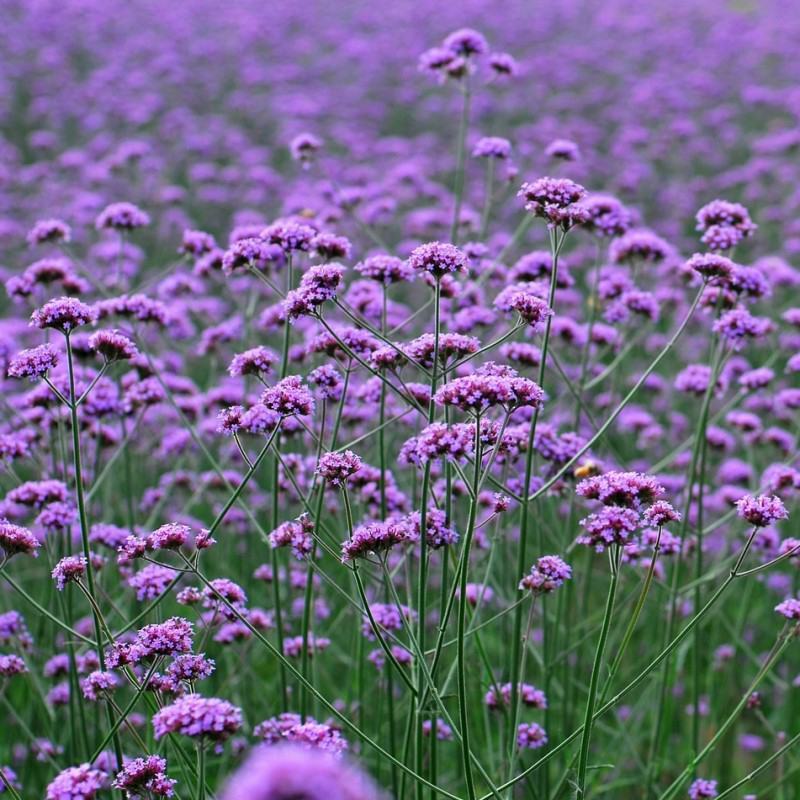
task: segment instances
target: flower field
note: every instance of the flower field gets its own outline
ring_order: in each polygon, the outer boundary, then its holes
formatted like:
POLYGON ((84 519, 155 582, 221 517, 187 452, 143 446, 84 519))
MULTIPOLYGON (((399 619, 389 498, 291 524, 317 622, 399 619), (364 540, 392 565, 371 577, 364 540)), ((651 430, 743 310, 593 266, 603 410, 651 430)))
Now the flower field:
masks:
POLYGON ((0 7, 0 430, 0 795, 18 800, 589 800, 800 800, 800 380, 800 10, 773 0, 565 0, 548 8, 525 0, 346 2, 9 0, 0 7))

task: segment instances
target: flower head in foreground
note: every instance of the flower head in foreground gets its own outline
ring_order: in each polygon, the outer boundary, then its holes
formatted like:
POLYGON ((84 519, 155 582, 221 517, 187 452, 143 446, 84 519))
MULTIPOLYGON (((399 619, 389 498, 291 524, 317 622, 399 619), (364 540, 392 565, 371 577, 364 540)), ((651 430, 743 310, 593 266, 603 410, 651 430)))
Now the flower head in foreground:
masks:
POLYGON ((51 344, 47 343, 36 347, 20 351, 9 363, 7 370, 8 378, 27 378, 34 380, 42 377, 57 366, 59 359, 59 354, 51 344))
POLYGON ((642 473, 632 472, 609 472, 602 475, 591 477, 580 482, 576 488, 576 493, 584 498, 598 501, 607 506, 622 506, 630 508, 638 508, 643 505, 649 505, 665 492, 654 477, 642 473))
POLYGON ((79 766, 65 769, 47 786, 46 800, 95 800, 99 792, 107 786, 106 774, 100 770, 93 768, 90 764, 86 763, 79 766))
POLYGON ((314 405, 314 399, 309 389, 303 385, 301 377, 295 375, 286 377, 274 386, 269 388, 262 394, 261 401, 267 408, 283 416, 300 415, 307 415, 312 412, 314 405))
POLYGON ((785 506, 779 497, 775 496, 762 495, 756 496, 746 495, 736 502, 738 516, 744 519, 755 527, 766 527, 777 521, 788 518, 789 514, 785 506))
POLYGON ((358 472, 362 466, 362 462, 359 456, 349 450, 341 452, 330 452, 321 456, 317 466, 317 473, 334 486, 342 486, 348 478, 358 472))
POLYGON ((67 556, 57 563, 52 571, 52 577, 56 582, 56 586, 59 591, 63 591, 67 583, 77 581, 86 574, 87 564, 87 560, 83 555, 67 556))
POLYGON ((128 360, 134 358, 138 355, 138 350, 135 344, 126 336, 117 331, 109 330, 99 330, 90 336, 88 342, 90 348, 101 355, 108 361, 128 360))
POLYGON ((66 334, 80 326, 92 323, 97 317, 96 311, 90 306, 75 298, 67 297, 61 297, 47 302, 40 308, 34 311, 31 316, 31 325, 41 329, 52 328, 66 334))
POLYGON ((365 558, 374 553, 384 553, 396 545, 408 541, 408 533, 404 526, 388 522, 372 522, 356 528, 351 538, 342 544, 342 562, 347 562, 357 558, 365 558))
POLYGON ((587 220, 589 215, 580 202, 586 195, 586 189, 578 183, 566 178, 543 177, 531 182, 524 183, 517 195, 525 200, 525 209, 537 216, 545 219, 550 227, 560 227, 566 230, 587 220))
POLYGON ((156 740, 170 733, 176 733, 193 738, 208 739, 220 743, 239 730, 242 725, 242 711, 227 701, 216 698, 208 698, 195 694, 189 694, 162 708, 152 717, 156 740))
POLYGON ((524 576, 519 585, 519 590, 527 590, 535 594, 542 594, 549 593, 562 586, 564 582, 572 577, 572 568, 558 556, 551 555, 541 557, 536 561, 528 575, 524 576))
POLYGON ((173 797, 176 780, 168 778, 166 771, 167 767, 166 759, 157 755, 151 755, 145 757, 129 760, 117 775, 113 783, 113 787, 122 790, 128 797, 146 796, 151 795, 157 797, 173 797))
POLYGON ((440 278, 445 275, 460 272, 465 272, 467 268, 467 258, 464 252, 451 244, 438 242, 432 242, 417 247, 410 255, 407 263, 414 271, 431 273, 435 278, 440 278))
POLYGON ((281 744, 274 746, 265 745, 256 748, 241 767, 233 775, 220 795, 221 800, 288 800, 292 798, 307 800, 379 800, 382 796, 379 790, 368 776, 346 761, 323 750, 303 747, 293 744, 281 744))
POLYGON ((27 529, 9 522, 0 520, 0 548, 3 552, 6 558, 21 554, 36 556, 40 543, 32 533, 27 529))

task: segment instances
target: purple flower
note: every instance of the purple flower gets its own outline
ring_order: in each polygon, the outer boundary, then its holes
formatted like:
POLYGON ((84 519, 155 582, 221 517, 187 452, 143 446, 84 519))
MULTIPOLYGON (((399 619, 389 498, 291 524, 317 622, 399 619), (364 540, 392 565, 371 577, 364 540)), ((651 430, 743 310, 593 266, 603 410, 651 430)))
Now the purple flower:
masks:
POLYGON ((654 477, 642 473, 632 472, 609 472, 602 475, 590 477, 580 482, 576 488, 576 493, 584 498, 598 501, 607 506, 624 506, 630 508, 638 508, 643 505, 651 504, 664 493, 664 489, 654 477))
POLYGON ((93 768, 90 764, 86 763, 76 767, 70 767, 62 771, 47 787, 46 800, 95 800, 99 792, 107 787, 107 777, 105 773, 98 769, 93 768))
POLYGON ((191 651, 193 644, 193 628, 192 623, 181 617, 172 617, 164 622, 147 625, 138 631, 134 645, 138 659, 181 654, 191 651))
POLYGON ((224 254, 222 258, 221 268, 225 275, 230 275, 236 270, 252 266, 259 269, 264 269, 266 265, 277 262, 283 258, 283 252, 279 245, 266 242, 260 238, 252 237, 238 240, 233 243, 224 254))
POLYGON ((134 358, 138 355, 138 350, 135 344, 126 336, 117 331, 109 330, 100 330, 90 336, 88 342, 90 348, 99 353, 108 361, 127 360, 134 358))
POLYGON ((736 502, 738 516, 744 519, 752 525, 758 527, 766 527, 777 521, 788 518, 789 514, 780 498, 776 496, 761 495, 757 496, 746 495, 736 502))
POLYGON ((469 56, 485 54, 488 50, 488 44, 484 36, 476 30, 469 28, 463 28, 450 33, 443 41, 443 47, 461 56, 469 56))
POLYGON ((345 761, 324 750, 306 748, 287 743, 274 746, 263 746, 256 748, 245 762, 231 778, 220 795, 221 800, 281 800, 292 797, 316 800, 380 800, 382 794, 367 776, 345 761))
POLYGON ((225 700, 214 698, 206 698, 196 694, 189 694, 162 708, 151 718, 156 740, 166 735, 175 733, 194 738, 209 739, 220 744, 242 727, 242 711, 225 700))
POLYGON ((53 569, 51 575, 56 582, 56 586, 59 591, 63 591, 67 583, 77 581, 86 574, 87 565, 87 561, 85 557, 80 555, 66 557, 60 560, 53 569))
POLYGON ((717 781, 697 778, 691 785, 688 791, 690 800, 708 800, 717 797, 717 781))
POLYGON ((316 471, 323 479, 338 487, 343 486, 347 479, 358 472, 362 466, 362 462, 359 456, 349 450, 340 452, 334 451, 320 456, 316 471))
POLYGON ((290 221, 274 223, 261 231, 259 237, 270 245, 277 245, 287 255, 294 251, 305 252, 311 250, 311 244, 317 232, 310 226, 290 221))
POLYGON ((112 692, 119 686, 119 680, 113 672, 94 671, 80 682, 81 691, 84 697, 90 701, 99 701, 103 696, 112 692))
POLYGON ((418 247, 410 255, 407 263, 410 268, 418 272, 426 272, 438 279, 445 275, 467 271, 468 262, 465 254, 452 244, 435 241, 418 247))
POLYGON ((127 796, 134 797, 147 794, 157 797, 172 797, 176 781, 167 776, 167 763, 165 758, 157 755, 152 755, 127 761, 123 769, 117 773, 113 783, 113 787, 122 790, 127 796))
POLYGON ((71 241, 71 230, 68 224, 58 219, 44 219, 37 221, 27 234, 26 237, 27 242, 31 245, 62 242, 67 243, 71 241))
POLYGON ((40 543, 36 538, 28 529, 0 519, 0 546, 6 558, 10 558, 15 555, 22 554, 36 556, 40 543))
POLYGON ((730 342, 734 349, 740 349, 745 339, 756 339, 764 337, 773 330, 773 323, 770 319, 754 317, 746 308, 736 308, 725 312, 714 323, 712 327, 714 331, 718 333, 730 342))
POLYGON ((661 527, 671 522, 676 522, 681 520, 681 514, 673 508, 671 504, 662 500, 658 500, 643 513, 643 520, 645 524, 656 527, 661 527))
POLYGON ((148 214, 133 204, 126 202, 119 202, 107 206, 97 217, 95 223, 97 229, 111 229, 119 231, 130 231, 146 226, 151 222, 148 214))
POLYGON ((62 297, 49 301, 31 314, 31 324, 41 329, 53 328, 67 335, 77 327, 92 323, 98 315, 93 308, 75 298, 62 297))
POLYGON ((530 573, 523 577, 519 585, 519 590, 527 590, 535 594, 541 594, 550 593, 561 586, 572 577, 572 569, 559 556, 552 555, 540 557, 532 567, 530 573))
POLYGON ((800 599, 791 597, 793 598, 788 598, 776 606, 774 610, 781 615, 790 620, 800 620, 800 599))
POLYGON ((639 514, 634 509, 615 506, 608 506, 580 521, 585 530, 584 534, 579 535, 576 540, 578 543, 590 546, 599 552, 614 544, 622 546, 628 544, 641 523, 639 514))
POLYGON ((580 202, 586 195, 585 187, 567 178, 542 177, 532 182, 523 183, 517 195, 525 200, 525 209, 546 220, 551 227, 561 227, 566 230, 588 219, 588 214, 580 202))
POLYGON ((362 525, 356 528, 351 538, 342 544, 342 562, 347 562, 357 558, 365 558, 374 553, 384 553, 396 545, 408 542, 408 534, 404 527, 395 523, 383 522, 375 522, 362 525))
POLYGON ((517 746, 521 749, 537 749, 545 745, 548 740, 545 730, 538 723, 520 723, 517 729, 517 746))
POLYGON ((309 165, 315 155, 322 146, 322 142, 319 138, 312 134, 307 132, 303 132, 294 137, 289 144, 289 148, 291 155, 294 160, 299 162, 305 167, 309 165))
POLYGON ((151 551, 165 549, 178 549, 186 544, 191 533, 191 528, 186 525, 175 523, 168 523, 161 526, 145 538, 147 549, 151 551))
POLYGON ((273 387, 268 388, 262 395, 261 401, 265 407, 283 416, 300 415, 307 415, 312 412, 314 405, 314 399, 309 389, 303 385, 301 377, 296 375, 286 377, 273 387))
POLYGON ((579 160, 580 156, 580 151, 578 145, 573 141, 566 139, 555 139, 549 144, 545 150, 545 155, 550 158, 557 160, 571 162, 579 160))

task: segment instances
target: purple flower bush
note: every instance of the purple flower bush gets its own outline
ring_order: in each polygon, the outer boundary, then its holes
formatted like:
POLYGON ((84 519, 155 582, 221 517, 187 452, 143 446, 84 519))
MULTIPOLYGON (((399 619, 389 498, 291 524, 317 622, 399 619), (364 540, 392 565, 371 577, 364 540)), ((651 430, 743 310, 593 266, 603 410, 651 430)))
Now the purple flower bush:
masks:
POLYGON ((0 317, 0 795, 18 800, 331 800, 540 798, 791 798, 798 792, 800 534, 794 529, 800 487, 800 106, 796 86, 800 15, 778 2, 562 2, 542 13, 529 2, 399 3, 186 3, 8 0, 0 43, 0 278, 6 290, 0 317))

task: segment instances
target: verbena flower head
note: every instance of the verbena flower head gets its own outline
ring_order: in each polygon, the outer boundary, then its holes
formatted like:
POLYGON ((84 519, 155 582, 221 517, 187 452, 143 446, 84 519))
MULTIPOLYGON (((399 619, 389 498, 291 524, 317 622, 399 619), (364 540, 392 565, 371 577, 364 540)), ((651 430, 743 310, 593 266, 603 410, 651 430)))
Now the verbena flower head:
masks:
POLYGON ((21 554, 35 556, 41 544, 32 533, 27 529, 4 520, 0 520, 0 548, 6 558, 10 558, 15 555, 21 554))
POLYGON ((660 499, 644 511, 643 518, 645 524, 655 527, 661 527, 672 522, 677 522, 681 520, 682 516, 679 512, 675 510, 671 504, 660 499))
POLYGON ((311 314, 326 301, 336 297, 337 289, 342 279, 344 272, 344 268, 341 264, 327 263, 314 265, 304 274, 298 288, 289 292, 283 302, 283 306, 289 318, 294 319, 300 316, 311 314))
POLYGON ((702 241, 708 245, 712 250, 719 251, 732 249, 744 239, 753 235, 758 228, 752 220, 747 209, 741 204, 718 199, 712 201, 701 208, 696 214, 697 230, 703 232, 702 241))
POLYGON ((86 574, 87 565, 87 561, 85 557, 81 555, 75 555, 63 558, 56 564, 51 574, 53 579, 56 581, 56 586, 59 591, 63 591, 67 583, 78 581, 86 574))
POLYGON ((386 285, 413 280, 416 274, 413 267, 407 262, 397 257, 383 254, 371 256, 356 264, 355 269, 365 277, 386 285))
POLYGON ((269 388, 262 394, 261 401, 265 407, 283 416, 300 415, 307 415, 312 412, 314 405, 313 396, 308 388, 303 385, 301 377, 295 375, 286 377, 274 386, 269 388))
POLYGON ((28 669, 23 658, 17 655, 11 654, 10 655, 0 654, 0 676, 8 678, 18 675, 27 673, 28 669))
POLYGON ((752 525, 758 527, 766 527, 789 516, 787 509, 780 498, 776 496, 761 495, 757 496, 746 495, 736 502, 738 516, 744 519, 752 525))
POLYGON ((119 231, 131 231, 149 225, 150 219, 148 214, 133 204, 125 201, 108 205, 98 216, 95 223, 97 229, 111 229, 119 231))
POLYGON ((773 322, 767 318, 760 318, 753 316, 747 309, 739 307, 725 312, 713 323, 713 330, 729 341, 734 349, 740 349, 746 339, 757 339, 765 337, 773 328, 773 322))
POLYGON ((126 795, 133 797, 150 795, 156 797, 172 797, 174 793, 173 788, 177 782, 167 776, 167 759, 157 755, 148 756, 132 759, 127 762, 122 770, 118 772, 113 782, 112 786, 123 791, 126 795))
POLYGON ((407 262, 410 268, 418 272, 426 272, 439 279, 444 275, 467 271, 468 261, 465 253, 450 243, 430 242, 416 248, 411 254, 407 262))
POLYGON ((156 739, 174 733, 197 739, 206 739, 217 743, 221 743, 241 729, 243 719, 241 710, 225 700, 214 698, 208 698, 195 694, 189 694, 162 708, 151 718, 156 739))
POLYGON ((252 267, 259 269, 264 269, 266 265, 278 262, 283 259, 283 249, 277 244, 267 242, 260 238, 251 237, 235 241, 225 252, 222 258, 221 268, 225 275, 230 275, 237 270, 252 267))
POLYGON ((52 328, 66 334, 78 327, 92 323, 96 319, 97 313, 92 307, 75 298, 67 297, 61 297, 47 302, 40 308, 34 311, 31 316, 31 325, 41 329, 52 328))
POLYGON ((343 486, 347 479, 358 472, 362 466, 362 462, 359 456, 349 450, 339 452, 332 452, 322 455, 319 460, 316 471, 325 480, 336 486, 343 486))
POLYGON ((710 800, 717 797, 717 781, 698 778, 690 785, 688 792, 690 800, 710 800))
POLYGON ((310 517, 305 514, 296 520, 284 522, 269 534, 268 539, 271 547, 276 548, 289 547, 296 559, 303 560, 313 551, 313 533, 314 527, 310 517))
POLYGON ((304 132, 293 137, 289 144, 289 148, 292 158, 300 163, 305 169, 309 166, 317 152, 322 148, 322 141, 312 133, 304 132))
POLYGON ((547 302, 533 293, 522 290, 512 294, 509 303, 509 307, 518 312, 522 319, 530 326, 533 332, 537 332, 542 330, 548 320, 553 316, 553 312, 547 302))
POLYGON ((485 54, 488 50, 488 44, 485 37, 476 30, 469 28, 463 28, 450 33, 443 41, 443 47, 461 56, 472 56, 485 54))
POLYGON ((714 253, 709 253, 705 254, 695 253, 686 263, 686 268, 695 272, 706 279, 724 279, 729 277, 733 272, 735 264, 728 258, 714 253))
POLYGON ((651 504, 663 494, 665 490, 654 477, 639 472, 618 472, 614 471, 582 480, 576 487, 576 493, 584 498, 598 501, 604 505, 637 508, 651 504))
POLYGON ((437 404, 454 406, 464 411, 475 413, 481 413, 490 407, 499 405, 508 408, 528 406, 534 408, 540 408, 544 401, 544 392, 536 383, 528 379, 518 377, 515 371, 511 370, 512 375, 476 373, 451 380, 438 390, 434 399, 437 404))
POLYGON ((631 542, 634 534, 640 526, 641 520, 639 513, 633 509, 620 506, 606 506, 579 522, 586 531, 577 537, 576 542, 592 547, 599 552, 614 544, 622 546, 631 542))
POLYGON ((51 344, 46 343, 36 347, 20 351, 9 363, 7 370, 8 376, 12 378, 27 378, 34 380, 42 377, 57 366, 59 361, 59 353, 51 344))
POLYGON ((288 255, 294 252, 308 252, 311 248, 311 244, 316 234, 314 227, 291 221, 284 222, 277 222, 267 227, 260 232, 259 237, 269 244, 279 246, 284 253, 288 255))
POLYGON ((68 768, 59 773, 53 781, 48 784, 46 792, 46 800, 95 800, 100 792, 107 787, 107 778, 106 773, 86 763, 79 766, 68 768))
POLYGON ((375 522, 362 525, 354 530, 352 537, 342 544, 342 562, 347 562, 357 558, 366 558, 373 554, 383 554, 394 546, 408 541, 408 534, 404 527, 396 523, 384 522, 375 522))
POLYGON ((63 221, 58 219, 45 219, 37 221, 27 234, 26 237, 28 244, 33 245, 48 243, 70 242, 71 238, 71 230, 69 225, 63 221))
POLYGON ((272 746, 263 745, 254 749, 246 761, 232 776, 220 795, 220 800, 286 800, 290 798, 301 798, 310 800, 381 800, 381 793, 369 777, 346 761, 325 750, 304 747, 297 744, 283 743, 272 746))
POLYGON ((191 622, 181 617, 172 617, 164 622, 147 625, 138 631, 134 645, 139 659, 157 656, 173 656, 191 651, 193 643, 193 627, 191 622))
POLYGON ((99 330, 90 336, 88 342, 90 348, 101 355, 109 362, 133 359, 138 355, 138 350, 135 344, 125 335, 113 330, 99 330))
POLYGON ((531 182, 523 183, 517 195, 525 200, 525 208, 536 216, 546 219, 550 227, 560 227, 566 230, 588 219, 588 214, 580 202, 586 195, 586 189, 578 183, 566 178, 543 177, 531 182))
POLYGON ((561 586, 572 577, 572 568, 559 557, 554 555, 540 557, 532 567, 530 573, 523 577, 519 585, 519 590, 529 591, 535 594, 543 594, 550 593, 561 586))

